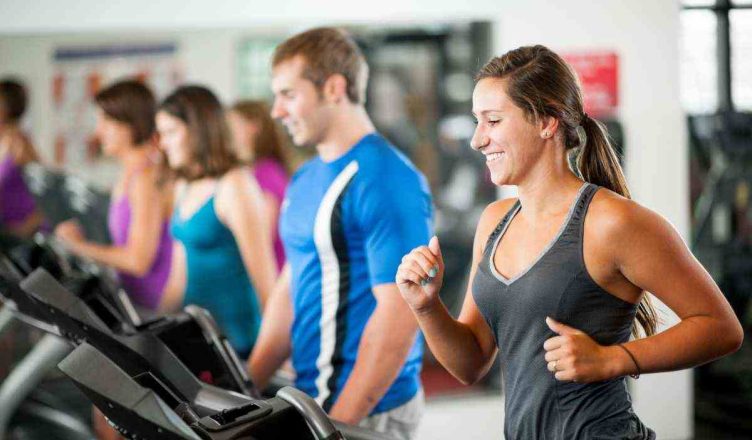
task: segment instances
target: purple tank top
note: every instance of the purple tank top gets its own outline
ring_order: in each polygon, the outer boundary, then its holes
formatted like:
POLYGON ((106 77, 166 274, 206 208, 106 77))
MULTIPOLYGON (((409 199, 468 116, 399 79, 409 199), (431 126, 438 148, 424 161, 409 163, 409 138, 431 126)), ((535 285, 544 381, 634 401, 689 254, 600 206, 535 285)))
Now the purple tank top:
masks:
POLYGON ((35 201, 28 189, 22 175, 22 168, 15 163, 12 156, 8 155, 0 162, 0 224, 4 225, 13 226, 19 225, 30 215, 35 212, 36 206, 35 201))
MULTIPOLYGON (((166 220, 162 225, 160 238, 156 255, 151 267, 144 276, 138 277, 118 271, 123 288, 136 303, 153 310, 158 307, 164 287, 170 272, 172 252, 172 243, 169 231, 169 224, 166 220)), ((113 244, 117 246, 124 246, 127 242, 131 216, 131 209, 127 194, 124 194, 110 204, 108 216, 108 227, 113 244)))
MULTIPOLYGON (((273 159, 265 158, 257 161, 253 168, 253 173, 260 187, 263 191, 272 195, 276 203, 278 212, 284 198, 285 191, 289 178, 284 168, 279 162, 273 159)), ((278 224, 274 224, 272 229, 273 243, 274 250, 278 268, 280 271, 285 262, 284 248, 280 239, 278 224)))

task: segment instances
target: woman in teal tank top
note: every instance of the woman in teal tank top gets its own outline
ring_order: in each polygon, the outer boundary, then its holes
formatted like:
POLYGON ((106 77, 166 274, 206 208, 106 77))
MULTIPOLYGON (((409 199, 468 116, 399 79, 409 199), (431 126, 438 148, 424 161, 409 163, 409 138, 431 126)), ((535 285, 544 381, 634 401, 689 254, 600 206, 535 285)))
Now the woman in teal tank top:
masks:
POLYGON ((273 285, 276 270, 269 229, 263 214, 263 198, 256 182, 239 164, 232 152, 221 105, 210 90, 196 86, 186 86, 178 89, 161 104, 156 120, 161 146, 167 155, 169 166, 176 176, 176 204, 171 223, 171 233, 176 240, 171 273, 162 300, 162 309, 172 309, 184 304, 195 304, 209 310, 237 352, 246 357, 254 344, 260 324, 261 311, 273 285))

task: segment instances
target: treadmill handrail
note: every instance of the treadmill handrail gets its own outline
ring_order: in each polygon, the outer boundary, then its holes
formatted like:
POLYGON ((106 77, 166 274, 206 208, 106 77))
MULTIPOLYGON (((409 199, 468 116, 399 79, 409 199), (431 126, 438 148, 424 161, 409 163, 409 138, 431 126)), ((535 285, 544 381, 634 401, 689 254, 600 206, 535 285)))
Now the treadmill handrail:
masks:
MULTIPOLYGON (((102 396, 109 401, 124 404, 118 399, 127 394, 130 399, 128 404, 129 409, 153 423, 158 424, 163 429, 167 429, 185 439, 192 440, 199 440, 198 436, 164 401, 156 390, 140 385, 110 359, 94 347, 84 342, 75 349, 62 361, 58 365, 59 369, 67 376, 96 404, 89 392, 93 392, 102 396), (148 407, 147 403, 152 403, 162 410, 159 414, 147 413, 143 410, 148 407), (125 384, 118 384, 117 380, 123 378, 129 378, 125 384), (93 364, 97 368, 90 368, 93 364)), ((99 406, 100 410, 107 414, 108 408, 99 406)))
POLYGON ((47 321, 40 305, 13 281, 4 278, 0 275, 0 310, 4 310, 29 325, 48 333, 54 334, 59 336, 61 333, 57 326, 47 321))
POLYGON ((337 429, 321 407, 309 396, 302 391, 292 387, 284 387, 277 392, 276 396, 285 401, 295 408, 302 416, 317 437, 322 440, 326 440, 345 439, 337 429))
POLYGON ((74 307, 83 302, 59 283, 49 272, 42 268, 37 268, 20 283, 20 287, 28 294, 36 300, 42 303, 51 305, 67 313, 84 323, 102 332, 109 333, 110 331, 102 320, 88 309, 88 307, 82 308, 74 307))
POLYGON ((233 348, 229 345, 229 341, 223 336, 219 327, 214 319, 207 310, 195 305, 188 305, 183 309, 185 313, 193 317, 198 326, 202 328, 208 343, 218 348, 219 352, 217 354, 221 356, 225 363, 229 367, 230 373, 238 384, 241 391, 245 394, 255 398, 259 398, 260 394, 253 385, 245 369, 239 360, 233 348))
POLYGON ((367 428, 347 424, 334 420, 332 422, 346 440, 394 440, 393 438, 386 435, 367 428))
POLYGON ((129 358, 133 362, 121 367, 132 372, 136 370, 150 370, 167 384, 170 389, 185 399, 196 403, 198 408, 208 411, 222 410, 246 403, 251 397, 233 391, 221 389, 213 385, 201 382, 158 336, 148 331, 142 331, 131 334, 118 334, 109 329, 82 300, 70 292, 42 268, 38 268, 21 283, 22 288, 41 303, 60 310, 63 318, 58 324, 64 332, 68 322, 72 323, 85 333, 84 339, 108 354, 119 353, 121 357, 128 353, 133 353, 129 358), (107 341, 110 343, 103 346, 101 341, 107 341))

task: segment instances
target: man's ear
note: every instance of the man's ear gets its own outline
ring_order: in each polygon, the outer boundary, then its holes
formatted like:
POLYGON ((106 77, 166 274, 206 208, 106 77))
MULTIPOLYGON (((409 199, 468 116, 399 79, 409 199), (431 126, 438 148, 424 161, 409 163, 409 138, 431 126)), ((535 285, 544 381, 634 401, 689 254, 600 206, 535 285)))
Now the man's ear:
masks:
POLYGON ((323 86, 323 96, 328 102, 335 103, 339 103, 348 99, 347 94, 347 79, 341 74, 336 73, 328 77, 323 86))

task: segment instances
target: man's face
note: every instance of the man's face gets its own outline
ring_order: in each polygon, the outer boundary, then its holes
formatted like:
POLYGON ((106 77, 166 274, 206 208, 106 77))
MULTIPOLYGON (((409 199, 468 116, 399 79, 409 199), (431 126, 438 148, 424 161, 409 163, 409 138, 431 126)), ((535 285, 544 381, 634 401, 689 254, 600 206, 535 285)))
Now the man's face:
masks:
POLYGON ((272 74, 272 88, 274 95, 274 102, 271 112, 271 116, 280 121, 285 127, 296 145, 303 147, 312 147, 322 142, 325 138, 329 129, 331 121, 332 106, 326 102, 321 93, 312 81, 303 77, 306 61, 302 56, 296 56, 274 66, 272 74))

